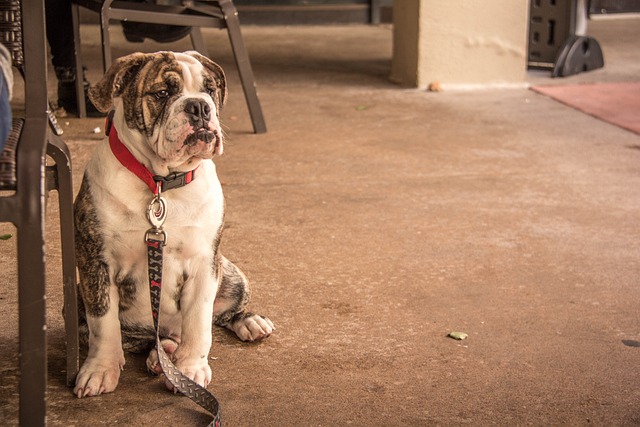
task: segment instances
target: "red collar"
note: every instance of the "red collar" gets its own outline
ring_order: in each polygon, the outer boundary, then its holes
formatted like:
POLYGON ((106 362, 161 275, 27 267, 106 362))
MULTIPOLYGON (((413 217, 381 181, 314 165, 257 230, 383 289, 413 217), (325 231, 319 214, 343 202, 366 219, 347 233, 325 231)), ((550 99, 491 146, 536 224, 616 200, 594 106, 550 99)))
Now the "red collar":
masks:
POLYGON ((146 184, 153 194, 158 195, 158 185, 163 192, 174 188, 182 187, 195 179, 195 173, 198 167, 191 171, 185 172, 175 172, 165 177, 157 175, 153 175, 143 164, 139 162, 121 141, 115 128, 112 123, 113 111, 108 114, 106 121, 105 132, 109 138, 110 147, 113 153, 122 165, 137 176, 146 184))

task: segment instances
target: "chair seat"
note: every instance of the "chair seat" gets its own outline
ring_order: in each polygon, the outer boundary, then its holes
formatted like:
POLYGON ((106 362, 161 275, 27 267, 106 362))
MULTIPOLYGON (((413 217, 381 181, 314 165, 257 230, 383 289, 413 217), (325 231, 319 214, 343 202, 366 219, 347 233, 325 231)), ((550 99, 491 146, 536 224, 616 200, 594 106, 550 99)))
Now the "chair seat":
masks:
POLYGON ((24 120, 20 118, 13 118, 12 123, 12 128, 3 150, 0 154, 0 190, 16 191, 16 162, 17 146, 24 123, 24 120))
MULTIPOLYGON (((114 1, 110 4, 109 11, 109 15, 110 19, 122 20, 128 20, 133 22, 162 23, 177 25, 210 27, 217 28, 225 28, 224 16, 219 9, 206 4, 205 2, 196 2, 191 6, 169 5, 123 1, 114 1)), ((76 0, 77 4, 87 8, 95 12, 100 13, 104 2, 97 0, 76 0)))
MULTIPOLYGON (((191 28, 190 36, 194 49, 206 57, 209 57, 200 28, 226 29, 234 56, 255 133, 266 133, 266 127, 256 88, 254 76, 241 32, 237 11, 232 0, 194 0, 186 1, 181 5, 155 4, 157 2, 112 0, 71 0, 74 26, 74 34, 76 57, 76 69, 80 69, 82 65, 80 35, 79 6, 100 14, 103 62, 103 68, 105 72, 111 64, 109 24, 112 20, 120 21, 180 26, 191 28)), ((79 79, 77 83, 77 100, 79 117, 86 116, 84 93, 79 79)))

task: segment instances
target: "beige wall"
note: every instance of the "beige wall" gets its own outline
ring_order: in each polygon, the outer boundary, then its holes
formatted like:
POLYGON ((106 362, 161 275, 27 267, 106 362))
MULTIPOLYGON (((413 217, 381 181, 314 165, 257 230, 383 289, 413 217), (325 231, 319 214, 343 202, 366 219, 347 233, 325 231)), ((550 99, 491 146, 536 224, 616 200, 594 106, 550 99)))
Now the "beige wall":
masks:
POLYGON ((523 85, 525 81, 527 58, 528 0, 394 0, 394 45, 391 79, 405 86, 427 87, 431 82, 438 82, 444 87, 469 87, 523 85))

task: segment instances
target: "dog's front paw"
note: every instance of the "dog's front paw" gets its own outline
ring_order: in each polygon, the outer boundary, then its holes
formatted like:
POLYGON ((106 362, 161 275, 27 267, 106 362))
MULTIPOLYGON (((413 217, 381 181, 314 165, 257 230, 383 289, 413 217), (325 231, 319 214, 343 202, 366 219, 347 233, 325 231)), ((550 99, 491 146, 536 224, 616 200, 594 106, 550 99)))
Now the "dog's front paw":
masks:
MULTIPOLYGON (((180 361, 179 349, 175 357, 174 363, 176 367, 181 373, 201 386, 206 388, 211 381, 212 373, 210 366, 208 364, 207 357, 195 358, 188 358, 180 361)), ((165 379, 165 386, 171 391, 176 391, 172 383, 167 379, 165 379)))
POLYGON ((89 396, 97 396, 103 393, 108 393, 115 390, 119 380, 120 372, 125 364, 124 359, 118 360, 107 360, 96 357, 89 357, 85 361, 80 370, 76 379, 76 384, 73 391, 78 398, 89 396))
MULTIPOLYGON (((158 375, 162 373, 162 368, 160 364, 158 350, 154 347, 150 352, 148 357, 146 361, 147 368, 149 373, 153 375, 158 375)), ((174 353, 178 347, 178 342, 170 338, 165 339, 161 340, 161 344, 165 353, 171 358, 174 353)))
POLYGON ((253 341, 263 339, 269 336, 275 329, 273 322, 268 318, 255 314, 251 314, 243 318, 234 322, 230 326, 231 330, 233 330, 240 339, 244 341, 253 341))

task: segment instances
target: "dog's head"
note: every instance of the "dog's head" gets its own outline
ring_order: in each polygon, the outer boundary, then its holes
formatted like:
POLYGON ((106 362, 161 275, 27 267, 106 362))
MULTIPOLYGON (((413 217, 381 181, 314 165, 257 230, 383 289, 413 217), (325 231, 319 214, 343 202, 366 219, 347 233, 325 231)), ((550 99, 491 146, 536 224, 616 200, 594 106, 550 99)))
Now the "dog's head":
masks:
POLYGON ((106 112, 111 109, 121 109, 127 129, 118 129, 121 137, 147 144, 154 153, 167 164, 180 164, 192 158, 210 158, 223 152, 223 137, 218 115, 226 97, 226 80, 222 68, 209 59, 195 52, 176 53, 172 52, 158 52, 153 54, 136 53, 117 59, 101 80, 89 90, 90 99, 99 110, 106 112))

